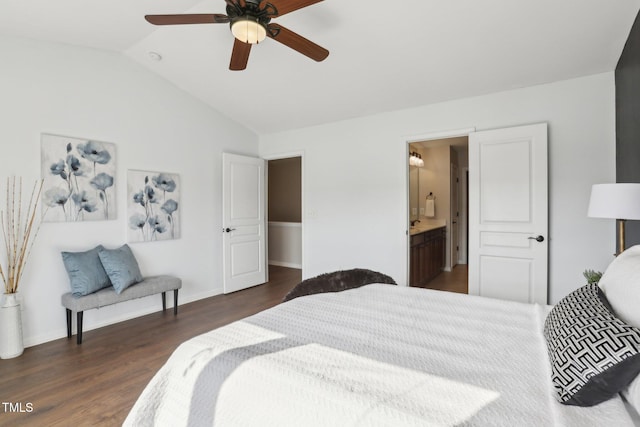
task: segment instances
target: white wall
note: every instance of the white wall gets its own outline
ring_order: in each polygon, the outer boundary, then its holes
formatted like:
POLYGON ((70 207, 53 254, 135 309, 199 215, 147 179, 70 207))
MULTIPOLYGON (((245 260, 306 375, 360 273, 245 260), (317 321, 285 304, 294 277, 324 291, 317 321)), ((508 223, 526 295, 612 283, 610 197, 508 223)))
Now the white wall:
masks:
MULTIPOLYGON (((31 345, 66 335, 65 311, 59 297, 68 290, 68 281, 59 251, 87 250, 100 243, 108 247, 116 247, 126 242, 126 170, 132 169, 179 173, 182 187, 181 200, 182 219, 180 240, 132 244, 132 249, 138 260, 143 274, 174 274, 184 279, 180 299, 184 302, 220 293, 222 289, 221 216, 221 152, 226 151, 256 156, 258 149, 258 136, 119 54, 56 44, 0 37, 0 115, 2 122, 0 129, 0 176, 19 175, 31 183, 40 175, 40 132, 112 142, 116 144, 118 220, 80 223, 44 223, 31 256, 20 293, 22 301, 25 344, 31 345)), ((85 330, 161 309, 160 295, 85 312, 85 330)))
MULTIPOLYGON (((31 345, 66 335, 64 309, 58 300, 69 287, 59 251, 87 250, 99 243, 113 248, 126 242, 126 169, 158 170, 179 173, 182 186, 182 237, 174 241, 131 244, 144 274, 174 274, 183 278, 182 303, 222 292, 221 241, 221 151, 256 155, 259 137, 119 54, 0 36, 0 118, 1 176, 19 175, 31 182, 40 176, 40 133, 44 132, 116 143, 118 220, 81 223, 43 223, 21 287, 25 344, 31 345)), ((549 122, 550 176, 550 296, 552 303, 584 282, 581 273, 586 268, 605 269, 615 249, 615 229, 613 221, 586 218, 586 211, 591 183, 615 182, 614 73, 607 73, 563 82, 437 104, 260 137, 260 155, 272 157, 293 152, 304 152, 304 277, 342 268, 365 267, 391 274, 398 282, 406 283, 407 167, 405 141, 416 135, 473 127, 479 130, 545 121, 549 122)), ((159 310, 159 295, 86 312, 85 330, 159 310)))
POLYGON ((307 277, 336 269, 357 267, 370 268, 389 274, 402 284, 407 281, 407 166, 405 141, 413 136, 472 127, 481 130, 542 122, 549 123, 550 228, 549 233, 549 250, 550 302, 556 302, 567 293, 583 284, 582 271, 587 268, 602 269, 611 261, 615 246, 615 228, 613 221, 587 218, 586 214, 591 184, 615 181, 615 112, 614 73, 610 72, 561 82, 437 104, 264 136, 260 136, 260 154, 264 156, 299 150, 305 151, 304 185, 305 229, 303 274, 307 277))
POLYGON ((268 221, 268 264, 298 269, 302 269, 302 223, 268 221))

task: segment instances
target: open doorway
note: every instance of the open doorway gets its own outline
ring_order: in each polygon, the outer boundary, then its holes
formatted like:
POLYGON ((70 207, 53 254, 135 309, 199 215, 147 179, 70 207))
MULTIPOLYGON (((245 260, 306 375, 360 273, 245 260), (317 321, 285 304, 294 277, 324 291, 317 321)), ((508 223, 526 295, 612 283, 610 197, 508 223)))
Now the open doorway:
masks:
MULTIPOLYGON (((473 129, 444 132, 405 139, 407 157, 417 149, 426 167, 418 172, 420 176, 429 174, 429 156, 435 154, 436 148, 446 153, 450 162, 455 151, 449 141, 461 137, 468 138, 468 167, 462 167, 465 186, 459 197, 468 204, 460 210, 465 216, 460 222, 468 243, 459 244, 458 249, 465 248, 467 263, 467 290, 469 294, 529 303, 547 304, 548 274, 548 129, 546 122, 480 131, 473 129)), ((411 230, 407 239, 407 274, 413 279, 414 260, 425 263, 420 251, 424 246, 420 238, 413 236, 424 231, 418 229, 422 206, 431 209, 424 199, 432 194, 436 197, 435 212, 450 206, 446 190, 439 193, 423 186, 421 177, 417 196, 410 195, 412 169, 405 157, 407 175, 407 228, 411 230), (417 204, 411 205, 414 198, 417 204)), ((443 228, 445 235, 445 261, 441 266, 441 277, 446 277, 446 268, 451 265, 451 239, 450 227, 455 217, 445 215, 443 228)), ((425 216, 426 223, 440 218, 425 216)), ((448 169, 443 175, 448 181, 451 175, 448 169)), ((437 287, 432 280, 427 287, 437 287)))
POLYGON ((409 142, 409 227, 409 282, 411 286, 468 293, 468 182, 466 178, 468 170, 468 136, 446 138, 409 142), (420 157, 417 162, 410 157, 420 157))
POLYGON ((302 157, 297 156, 268 160, 267 165, 268 197, 267 219, 268 235, 268 267, 270 271, 284 268, 302 270, 303 261, 302 252, 302 157))

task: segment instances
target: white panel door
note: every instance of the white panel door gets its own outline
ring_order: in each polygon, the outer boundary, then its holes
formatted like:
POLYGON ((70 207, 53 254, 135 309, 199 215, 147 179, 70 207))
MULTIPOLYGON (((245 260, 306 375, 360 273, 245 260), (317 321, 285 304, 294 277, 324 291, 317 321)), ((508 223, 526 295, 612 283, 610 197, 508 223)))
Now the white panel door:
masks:
POLYGON ((224 293, 233 292, 266 282, 265 183, 265 163, 263 159, 223 153, 223 243, 224 293))
POLYGON ((471 133, 469 139, 469 293, 484 296, 530 303, 547 304, 548 222, 548 190, 547 123, 471 133))

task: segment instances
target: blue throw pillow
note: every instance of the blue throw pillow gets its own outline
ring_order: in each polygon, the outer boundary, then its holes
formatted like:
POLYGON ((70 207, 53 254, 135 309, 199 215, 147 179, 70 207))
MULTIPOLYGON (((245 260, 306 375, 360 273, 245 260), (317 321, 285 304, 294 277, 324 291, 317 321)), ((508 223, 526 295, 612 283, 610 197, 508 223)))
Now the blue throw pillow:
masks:
POLYGON ((117 294, 119 294, 128 287, 143 280, 138 264, 129 246, 126 244, 119 248, 110 250, 103 247, 99 249, 99 258, 117 294))
POLYGON ((95 292, 111 285, 109 278, 103 266, 99 257, 99 250, 104 248, 100 245, 95 248, 85 252, 61 252, 64 265, 69 276, 71 291, 74 296, 79 297, 95 292))

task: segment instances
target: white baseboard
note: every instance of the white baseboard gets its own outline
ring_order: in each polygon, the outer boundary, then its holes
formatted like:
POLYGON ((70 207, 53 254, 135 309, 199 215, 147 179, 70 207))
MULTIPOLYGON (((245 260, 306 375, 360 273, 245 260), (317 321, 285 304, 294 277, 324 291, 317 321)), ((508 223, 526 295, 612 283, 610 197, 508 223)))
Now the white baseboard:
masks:
MULTIPOLYGON (((118 323, 161 311, 160 297, 157 294, 143 297, 149 299, 156 298, 152 305, 136 311, 116 316, 107 320, 97 322, 92 324, 87 318, 90 314, 95 309, 87 310, 88 316, 85 316, 85 323, 83 326, 83 333, 89 331, 118 323)), ((67 332, 66 327, 52 331, 49 333, 33 337, 24 337, 24 347, 30 347, 58 339, 67 337, 67 332)), ((224 293, 222 288, 217 288, 209 291, 184 296, 180 292, 178 306, 224 293)), ((168 311, 173 308, 173 293, 170 292, 166 299, 168 311)), ((72 339, 75 340, 76 328, 76 316, 74 312, 73 317, 73 334, 72 339)), ((61 318, 63 318, 65 311, 61 305, 61 318)))

